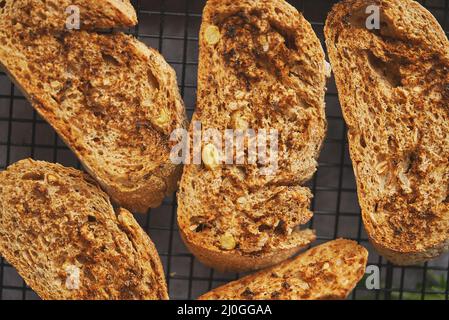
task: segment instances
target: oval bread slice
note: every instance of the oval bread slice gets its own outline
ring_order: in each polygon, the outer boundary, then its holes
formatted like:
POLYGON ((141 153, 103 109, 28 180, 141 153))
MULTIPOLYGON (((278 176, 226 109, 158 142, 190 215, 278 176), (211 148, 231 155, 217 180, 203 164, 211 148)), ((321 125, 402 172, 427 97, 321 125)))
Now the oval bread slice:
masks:
POLYGON ((364 275, 368 256, 367 250, 353 241, 341 239, 337 239, 313 248, 293 259, 284 262, 279 265, 245 277, 215 289, 198 298, 202 300, 304 300, 345 299, 364 275))
MULTIPOLYGON (((245 161, 239 166, 236 154, 230 164, 222 164, 213 144, 207 144, 203 141, 202 165, 194 164, 185 166, 178 197, 178 222, 183 239, 191 251, 205 264, 222 271, 244 271, 262 268, 286 259, 315 239, 313 230, 299 230, 312 216, 309 207, 312 195, 309 189, 300 185, 311 177, 316 169, 318 156, 326 130, 324 107, 324 96, 326 79, 324 52, 311 26, 296 9, 283 0, 231 1, 209 0, 205 6, 200 34, 200 47, 197 104, 191 127, 192 133, 195 122, 201 122, 203 133, 212 128, 224 135, 227 129, 238 130, 252 129, 258 133, 262 130, 278 130, 278 170, 271 174, 263 174, 265 166, 245 161)), ((245 155, 250 149, 246 144, 245 155)))
POLYGON ((131 27, 137 24, 137 16, 135 11, 129 0, 98 0, 94 1, 88 0, 3 0, 0 6, 0 14, 4 21, 10 21, 15 20, 20 24, 39 32, 46 31, 62 31, 68 26, 75 26, 78 21, 80 29, 103 29, 117 27, 131 27))
POLYGON ((149 48, 134 38, 121 33, 103 34, 87 31, 62 32, 39 30, 20 24, 21 19, 8 19, 9 11, 4 11, 0 24, 0 62, 37 111, 55 130, 81 161, 88 172, 94 177, 117 204, 134 212, 145 213, 150 208, 159 206, 165 196, 175 191, 182 170, 181 166, 173 164, 170 159, 171 142, 170 135, 173 130, 187 126, 184 105, 179 93, 175 72, 157 51, 149 48))
POLYGON ((344 117, 349 129, 348 136, 351 156, 356 177, 364 225, 370 239, 379 252, 392 262, 401 265, 413 264, 434 258, 449 250, 449 41, 434 17, 417 2, 408 0, 394 0, 374 1, 380 12, 380 29, 369 30, 366 26, 367 12, 373 12, 367 1, 351 0, 341 2, 334 7, 327 20, 325 30, 326 40, 330 58, 335 75, 344 117))
POLYGON ((115 213, 108 197, 91 177, 77 170, 45 162, 27 159, 10 166, 7 170, 0 173, 0 254, 15 267, 28 285, 43 299, 168 299, 168 295, 162 265, 154 244, 127 210, 119 209, 115 213))

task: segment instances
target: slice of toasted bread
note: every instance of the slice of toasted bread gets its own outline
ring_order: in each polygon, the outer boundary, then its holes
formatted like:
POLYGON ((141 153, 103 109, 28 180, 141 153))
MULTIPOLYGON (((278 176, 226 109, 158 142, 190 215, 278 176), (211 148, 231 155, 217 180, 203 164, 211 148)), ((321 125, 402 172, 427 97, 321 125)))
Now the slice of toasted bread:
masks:
POLYGON ((156 250, 152 242, 127 210, 120 209, 115 213, 107 195, 103 192, 92 178, 77 170, 54 164, 27 159, 10 166, 7 170, 0 173, 0 254, 15 267, 29 286, 43 299, 167 299, 168 295, 162 266, 156 250))
POLYGON ((4 19, 8 11, 2 14, 0 37, 0 62, 43 118, 47 120, 82 162, 88 172, 96 179, 116 203, 132 211, 145 213, 149 207, 159 206, 165 195, 173 192, 176 188, 182 169, 170 161, 170 134, 176 128, 186 126, 185 109, 178 90, 175 72, 157 51, 149 48, 132 37, 119 33, 110 35, 84 31, 64 32, 37 32, 13 19, 4 19))
POLYGON ((0 14, 3 19, 12 21, 14 20, 25 27, 30 28, 36 31, 49 31, 64 30, 68 24, 75 23, 72 18, 79 18, 79 27, 83 29, 99 29, 117 27, 131 27, 137 24, 137 16, 135 11, 129 0, 98 0, 94 1, 88 0, 4 0, 0 2, 0 14), (79 14, 79 17, 71 16, 79 14))
MULTIPOLYGON (((195 121, 201 122, 203 133, 212 128, 223 134, 227 129, 242 130, 248 128, 256 131, 273 129, 278 131, 278 170, 269 175, 263 175, 264 166, 245 161, 244 165, 219 165, 214 167, 195 164, 185 166, 179 193, 178 222, 183 239, 190 250, 205 264, 222 271, 247 271, 272 265, 288 258, 315 239, 314 231, 298 229, 312 217, 309 206, 312 195, 309 189, 301 186, 316 170, 318 154, 325 134, 326 124, 324 109, 325 75, 325 59, 321 45, 310 25, 296 9, 282 0, 232 1, 209 0, 204 10, 200 36, 200 50, 198 80, 197 108, 192 120, 191 133, 195 121)), ((245 144, 245 154, 250 149, 245 144)), ((235 153, 233 164, 237 163, 235 153)))
POLYGON ((352 161, 357 179, 358 191, 364 224, 370 239, 379 252, 392 262, 401 265, 413 264, 436 257, 449 249, 449 54, 449 43, 442 29, 432 15, 417 2, 408 0, 389 0, 369 2, 358 0, 342 1, 334 7, 327 20, 325 30, 327 46, 334 71, 344 116, 349 129, 348 136, 352 161), (365 12, 373 12, 366 6, 374 4, 380 7, 380 29, 368 30, 365 23, 368 16, 365 12))
POLYGON ((345 299, 364 275, 368 256, 367 250, 353 241, 341 239, 337 239, 313 248, 302 254, 277 266, 258 272, 215 289, 201 296, 199 300, 270 300, 274 299, 285 300, 313 300, 336 299, 345 299))

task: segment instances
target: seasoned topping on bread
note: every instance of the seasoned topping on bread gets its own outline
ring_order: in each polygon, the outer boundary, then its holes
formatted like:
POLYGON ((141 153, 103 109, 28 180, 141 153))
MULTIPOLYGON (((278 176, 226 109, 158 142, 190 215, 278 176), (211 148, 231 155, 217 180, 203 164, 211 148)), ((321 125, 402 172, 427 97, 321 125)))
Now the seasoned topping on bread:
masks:
POLYGON ((212 299, 217 300, 265 300, 269 299, 292 300, 299 300, 342 299, 346 298, 364 274, 368 255, 367 250, 353 241, 338 239, 321 245, 310 250, 291 260, 271 268, 243 278, 215 289, 201 296, 200 300, 212 299))
MULTIPOLYGON (((169 140, 170 134, 174 129, 184 127, 186 120, 184 106, 178 91, 175 72, 156 50, 150 49, 132 37, 122 33, 104 34, 77 30, 67 33, 65 29, 37 29, 32 25, 19 27, 16 23, 22 15, 27 17, 28 11, 26 5, 29 1, 21 0, 14 3, 8 1, 1 14, 0 25, 0 61, 19 85, 34 107, 53 127, 79 158, 86 168, 110 195, 115 202, 132 210, 145 213, 149 207, 158 206, 166 194, 174 192, 180 173, 180 167, 171 163, 169 156, 171 147, 169 140)), ((31 13, 44 11, 49 14, 55 13, 45 11, 51 1, 32 1, 31 13)), ((114 13, 109 7, 113 2, 119 7, 129 2, 115 1, 99 1, 106 12, 114 13)))
MULTIPOLYGON (((316 159, 323 140, 326 126, 324 111, 325 70, 323 50, 311 27, 295 9, 282 0, 234 1, 209 0, 205 8, 200 35, 200 52, 197 108, 192 120, 201 122, 203 130, 214 129, 224 134, 228 129, 243 133, 243 155, 236 152, 226 159, 226 164, 216 165, 215 149, 203 143, 203 165, 186 165, 180 187, 178 217, 180 228, 187 243, 202 261, 217 268, 248 270, 275 263, 287 257, 314 239, 313 231, 300 229, 312 216, 309 207, 312 195, 309 190, 301 185, 311 177, 316 169, 316 159), (267 167, 260 161, 252 161, 252 147, 262 132, 276 132, 278 145, 277 160, 278 170, 265 175, 267 167), (227 253, 225 264, 208 257, 227 253), (236 262, 229 256, 247 258, 248 264, 236 262), (248 134, 252 130, 255 135, 248 134)), ((267 135, 267 145, 276 139, 267 135)), ((265 153, 272 155, 272 149, 265 153)), ((257 150, 264 150, 258 145, 257 150)))
POLYGON ((115 212, 107 196, 90 176, 74 169, 64 167, 60 165, 26 159, 11 166, 0 174, 0 252, 17 270, 31 288, 43 299, 168 299, 168 295, 162 266, 154 245, 129 212, 121 208, 115 212))
POLYGON ((443 31, 431 14, 414 0, 386 0, 380 2, 381 25, 379 30, 368 30, 364 25, 366 1, 348 0, 336 5, 329 16, 325 30, 329 52, 334 71, 345 118, 349 128, 349 139, 351 155, 356 175, 363 218, 368 234, 379 251, 392 261, 401 264, 409 264, 430 259, 449 248, 449 205, 443 201, 448 197, 449 173, 449 125, 448 100, 445 94, 449 77, 449 43, 443 31))

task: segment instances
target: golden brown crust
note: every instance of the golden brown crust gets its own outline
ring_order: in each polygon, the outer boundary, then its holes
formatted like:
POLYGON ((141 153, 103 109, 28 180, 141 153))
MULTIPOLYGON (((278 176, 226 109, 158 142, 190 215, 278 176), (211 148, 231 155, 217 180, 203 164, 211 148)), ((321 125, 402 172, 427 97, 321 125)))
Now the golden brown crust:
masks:
POLYGON ((368 256, 367 250, 353 241, 338 239, 313 248, 295 258, 284 262, 276 266, 242 278, 215 289, 201 296, 199 300, 304 300, 345 299, 364 275, 368 256))
POLYGON ((370 239, 376 249, 393 263, 404 265, 412 264, 432 259, 449 250, 449 127, 447 102, 449 95, 449 43, 442 29, 432 15, 416 1, 383 0, 375 1, 348 0, 335 5, 327 20, 325 30, 327 45, 338 88, 344 116, 349 128, 348 134, 351 156, 355 171, 364 224, 370 239), (365 26, 365 8, 371 4, 375 4, 381 8, 381 30, 370 31, 365 26))
POLYGON ((151 207, 158 207, 165 196, 175 191, 182 169, 169 160, 171 145, 169 137, 173 129, 186 126, 186 117, 183 103, 178 90, 175 72, 156 50, 150 49, 132 37, 120 33, 105 35, 84 31, 67 33, 42 31, 38 32, 12 20, 3 20, 1 24, 5 27, 1 33, 0 61, 42 117, 47 120, 78 157, 88 171, 110 195, 113 201, 135 212, 145 213, 151 207))
POLYGON ((115 213, 107 195, 103 192, 92 178, 80 171, 54 164, 26 159, 11 166, 0 174, 0 254, 15 267, 30 287, 43 299, 169 299, 162 266, 153 243, 126 209, 120 209, 115 213), (75 269, 79 271, 79 287, 75 288, 77 284, 75 269))
POLYGON ((137 15, 131 3, 127 0, 101 0, 97 1, 83 0, 6 0, 0 10, 3 19, 8 20, 18 20, 23 25, 39 32, 46 31, 60 31, 65 30, 67 26, 66 22, 73 22, 70 18, 72 12, 68 10, 73 6, 79 9, 80 18, 79 20, 81 29, 103 29, 117 27, 131 27, 137 24, 137 15))
POLYGON ((192 120, 201 122, 203 132, 212 128, 224 133, 226 129, 276 129, 279 134, 279 169, 272 175, 263 175, 261 166, 255 164, 211 166, 210 164, 185 166, 178 196, 178 223, 187 246, 206 264, 220 270, 235 271, 254 270, 278 262, 295 253, 315 239, 311 231, 300 232, 298 228, 312 217, 309 207, 312 195, 309 189, 301 186, 316 170, 316 160, 325 134, 326 124, 324 111, 325 67, 324 52, 310 24, 291 6, 282 0, 230 1, 209 0, 204 10, 200 36, 200 50, 198 80, 198 99, 195 113, 192 120))
POLYGON ((234 252, 218 251, 198 244, 194 241, 189 241, 183 231, 183 229, 180 229, 180 233, 183 240, 190 252, 202 263, 220 272, 243 272, 262 269, 279 263, 291 257, 306 247, 317 238, 312 230, 304 230, 301 235, 302 243, 297 243, 292 247, 278 250, 274 252, 264 253, 257 255, 244 255, 238 252, 234 252))

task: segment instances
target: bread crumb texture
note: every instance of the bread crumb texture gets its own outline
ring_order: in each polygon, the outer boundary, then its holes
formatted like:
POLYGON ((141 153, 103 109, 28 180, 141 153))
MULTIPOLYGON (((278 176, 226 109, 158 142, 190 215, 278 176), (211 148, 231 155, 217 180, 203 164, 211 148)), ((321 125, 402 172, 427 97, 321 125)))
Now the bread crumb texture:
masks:
MULTIPOLYGON (((175 190, 181 169, 170 162, 169 155, 171 147, 169 137, 172 130, 186 126, 184 105, 178 91, 175 72, 157 51, 149 48, 132 37, 121 33, 103 34, 87 31, 68 32, 64 28, 57 29, 59 8, 66 1, 7 1, 0 13, 0 61, 31 102, 40 115, 51 124, 61 137, 80 159, 85 167, 118 204, 133 211, 146 212, 148 208, 158 206, 164 197, 175 190), (56 26, 53 28, 43 28, 35 27, 41 20, 56 26), (49 20, 54 16, 54 23, 49 20)), ((127 5, 128 1, 101 1, 88 3, 108 11, 127 5)), ((94 16, 92 22, 95 27, 103 26, 103 20, 94 16)), ((115 27, 120 16, 111 16, 115 27)), ((74 1, 81 4, 86 1, 74 1)))
MULTIPOLYGON (((326 130, 326 123, 324 110, 325 74, 324 54, 319 41, 308 22, 291 6, 282 0, 232 1, 209 0, 204 10, 200 36, 200 47, 197 108, 192 120, 201 122, 203 130, 216 129, 223 134, 226 129, 254 129, 256 133, 262 129, 279 131, 278 171, 273 175, 262 175, 263 165, 250 163, 247 157, 242 165, 224 165, 211 146, 205 142, 204 165, 185 165, 179 193, 178 221, 184 239, 191 250, 205 263, 219 269, 234 270, 255 269, 278 262, 310 243, 315 237, 311 230, 299 230, 300 226, 307 223, 312 216, 309 207, 312 195, 309 189, 300 185, 311 177, 316 169, 318 156, 326 130), (249 258, 241 264, 236 257, 249 258)), ((245 156, 248 155, 248 137, 245 141, 245 156)), ((234 152, 233 164, 238 162, 234 152)))
POLYGON ((153 244, 128 211, 119 208, 116 214, 108 197, 91 177, 77 170, 54 164, 27 159, 10 166, 7 170, 0 173, 0 254, 17 269, 28 285, 43 299, 168 299, 163 269, 159 257, 153 244), (70 269, 79 269, 79 287, 74 289, 67 285, 70 269))
POLYGON ((248 276, 215 289, 198 298, 202 300, 314 300, 345 299, 364 275, 368 256, 367 250, 353 241, 337 239, 311 249, 295 258, 279 265, 248 276))
POLYGON ((351 0, 338 3, 329 15, 325 28, 326 40, 336 79, 345 119, 349 128, 350 153, 355 171, 364 224, 370 238, 377 249, 390 260, 398 264, 410 264, 434 258, 449 248, 449 74, 449 43, 442 29, 432 15, 417 2, 408 0, 394 0, 372 1, 380 6, 381 18, 380 30, 369 30, 365 27, 366 13, 366 1, 351 0))
POLYGON ((137 24, 137 16, 135 11, 129 0, 99 0, 95 1, 83 0, 2 0, 0 3, 0 12, 5 19, 15 19, 14 24, 19 23, 38 32, 45 31, 63 31, 66 27, 66 23, 71 20, 71 15, 76 12, 69 9, 79 8, 79 16, 80 28, 85 29, 97 29, 117 27, 131 27, 137 24))

